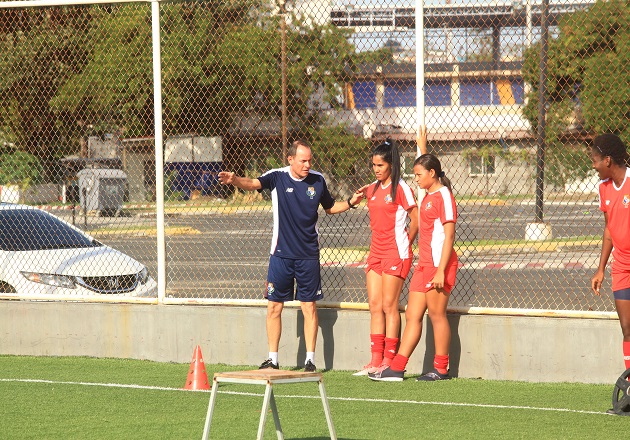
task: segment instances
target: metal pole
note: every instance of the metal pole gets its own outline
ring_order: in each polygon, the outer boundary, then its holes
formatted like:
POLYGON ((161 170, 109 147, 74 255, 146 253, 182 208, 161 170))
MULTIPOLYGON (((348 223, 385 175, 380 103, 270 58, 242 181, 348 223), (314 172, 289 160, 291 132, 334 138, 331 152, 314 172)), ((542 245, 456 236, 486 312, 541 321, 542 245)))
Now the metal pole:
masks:
POLYGON ((537 223, 543 223, 544 174, 545 156, 546 142, 545 144, 546 130, 546 94, 548 47, 548 22, 547 18, 548 12, 548 0, 542 0, 541 9, 541 40, 540 63, 539 95, 538 118, 537 143, 536 197, 535 218, 537 223))
POLYGON ((424 153, 420 147, 420 132, 421 128, 426 126, 425 101, 425 92, 424 88, 425 82, 424 59, 424 48, 425 44, 424 35, 424 23, 423 19, 424 13, 423 0, 416 0, 415 15, 415 27, 416 49, 415 59, 416 61, 416 108, 417 130, 417 148, 416 157, 424 153))
POLYGON ((526 0, 526 46, 528 49, 531 47, 533 34, 532 36, 532 6, 531 4, 532 0, 526 0))
POLYGON ((14 1, 0 2, 0 9, 19 8, 47 7, 56 6, 72 6, 85 5, 108 4, 137 3, 140 2, 142 3, 156 1, 154 0, 21 0, 19 1, 14 1))
POLYGON ((152 1, 152 39, 153 61, 154 101, 155 158, 156 170, 156 210, 157 244, 157 273, 158 303, 163 303, 165 295, 166 285, 166 257, 165 234, 164 199, 164 172, 163 149, 162 112, 162 93, 161 60, 160 29, 160 6, 158 1, 152 1))
POLYGON ((282 1, 280 4, 281 9, 280 20, 281 44, 281 76, 282 98, 281 110, 282 116, 281 126, 282 134, 282 160, 286 165, 287 157, 288 140, 287 129, 287 70, 286 47, 286 2, 282 1))

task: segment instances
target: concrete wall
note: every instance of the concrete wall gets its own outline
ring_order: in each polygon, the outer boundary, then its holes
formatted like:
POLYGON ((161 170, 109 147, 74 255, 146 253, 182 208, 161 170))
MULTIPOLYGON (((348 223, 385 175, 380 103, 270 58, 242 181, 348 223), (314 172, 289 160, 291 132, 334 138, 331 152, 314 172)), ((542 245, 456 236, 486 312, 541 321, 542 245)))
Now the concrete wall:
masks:
MULTIPOLYGON (((250 307, 148 305, 0 301, 0 354, 47 356, 85 356, 145 359, 163 362, 189 363, 196 344, 201 346, 205 363, 224 363, 234 365, 258 365, 267 355, 264 308, 250 307)), ((451 373, 458 377, 543 382, 613 383, 623 371, 621 331, 617 320, 481 315, 450 315, 452 331, 451 373)), ((320 313, 320 329, 315 364, 320 368, 343 370, 356 370, 369 360, 369 314, 365 311, 322 309, 320 313)), ((283 317, 284 326, 280 350, 280 367, 292 367, 303 363, 305 352, 302 335, 302 314, 296 309, 286 307, 283 317)), ((429 324, 410 362, 407 372, 418 373, 432 369, 432 330, 429 324)))

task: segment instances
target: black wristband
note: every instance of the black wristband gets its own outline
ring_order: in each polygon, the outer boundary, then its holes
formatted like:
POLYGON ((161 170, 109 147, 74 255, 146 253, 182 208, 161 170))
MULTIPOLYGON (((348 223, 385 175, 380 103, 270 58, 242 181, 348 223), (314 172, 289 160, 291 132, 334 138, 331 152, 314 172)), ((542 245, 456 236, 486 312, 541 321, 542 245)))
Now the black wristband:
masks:
POLYGON ((348 205, 350 209, 356 209, 356 205, 352 205, 351 202, 351 198, 350 196, 347 200, 348 205))

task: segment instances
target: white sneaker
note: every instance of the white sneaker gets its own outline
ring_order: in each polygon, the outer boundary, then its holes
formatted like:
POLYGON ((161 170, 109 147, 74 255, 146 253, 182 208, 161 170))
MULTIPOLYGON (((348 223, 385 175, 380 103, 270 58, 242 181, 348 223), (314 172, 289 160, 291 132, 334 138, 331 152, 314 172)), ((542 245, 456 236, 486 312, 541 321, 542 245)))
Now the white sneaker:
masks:
POLYGON ((363 369, 355 373, 353 373, 353 376, 366 376, 371 373, 378 371, 378 367, 377 366, 373 366, 370 361, 370 363, 369 363, 363 367, 363 369))

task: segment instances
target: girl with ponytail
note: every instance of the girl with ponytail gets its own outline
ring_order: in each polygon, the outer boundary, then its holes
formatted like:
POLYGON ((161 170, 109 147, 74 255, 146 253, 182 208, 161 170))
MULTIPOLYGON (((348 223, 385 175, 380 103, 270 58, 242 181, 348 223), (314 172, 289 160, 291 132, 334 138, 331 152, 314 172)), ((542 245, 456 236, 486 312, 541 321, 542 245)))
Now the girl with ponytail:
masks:
POLYGON ((399 300, 405 279, 410 271, 413 257, 411 246, 417 234, 417 208, 414 192, 405 181, 401 179, 400 153, 395 143, 389 140, 373 148, 371 155, 372 167, 376 181, 359 189, 367 200, 372 236, 366 271, 366 280, 370 313, 370 329, 371 359, 356 375, 366 375, 390 364, 396 353, 400 328, 399 300))
POLYGON ((406 366, 421 337, 423 317, 428 309, 434 332, 435 355, 433 369, 416 379, 420 381, 433 381, 449 379, 448 368, 451 333, 446 313, 449 296, 455 283, 458 260, 453 248, 457 215, 456 207, 449 180, 446 176, 437 157, 431 154, 421 154, 414 163, 415 183, 427 193, 418 205, 419 217, 419 258, 409 288, 409 294, 406 312, 406 324, 398 352, 389 367, 380 369, 376 372, 369 375, 370 379, 381 381, 403 381, 406 366))

